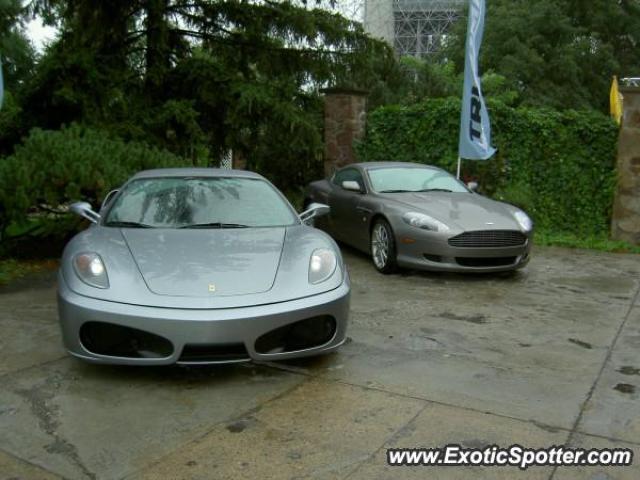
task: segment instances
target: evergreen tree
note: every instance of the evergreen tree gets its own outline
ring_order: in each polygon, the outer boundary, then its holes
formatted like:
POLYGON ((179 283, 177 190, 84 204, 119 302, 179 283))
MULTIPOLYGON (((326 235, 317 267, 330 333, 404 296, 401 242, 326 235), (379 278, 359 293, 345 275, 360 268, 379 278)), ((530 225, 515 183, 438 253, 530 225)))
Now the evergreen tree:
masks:
MULTIPOLYGON (((640 72, 640 2, 633 0, 492 0, 487 2, 487 13, 484 40, 481 53, 481 67, 504 76, 518 93, 523 104, 561 108, 592 108, 607 110, 608 94, 612 76, 637 76, 640 72)), ((447 57, 455 62, 460 73, 463 69, 466 22, 458 22, 446 53, 447 57)))
POLYGON ((105 128, 124 138, 149 141, 181 155, 195 157, 210 155, 214 160, 230 147, 244 152, 251 166, 258 168, 279 162, 287 165, 297 159, 316 160, 321 148, 321 107, 318 90, 328 85, 365 86, 373 82, 380 64, 393 58, 389 47, 365 35, 360 25, 312 4, 287 1, 253 0, 206 1, 202 0, 116 0, 108 2, 93 2, 86 0, 34 0, 31 5, 33 13, 48 12, 47 20, 60 28, 60 39, 47 50, 32 81, 26 90, 27 117, 36 125, 54 128, 76 121, 105 128), (278 150, 272 142, 277 139, 277 146, 290 144, 291 148, 278 150))

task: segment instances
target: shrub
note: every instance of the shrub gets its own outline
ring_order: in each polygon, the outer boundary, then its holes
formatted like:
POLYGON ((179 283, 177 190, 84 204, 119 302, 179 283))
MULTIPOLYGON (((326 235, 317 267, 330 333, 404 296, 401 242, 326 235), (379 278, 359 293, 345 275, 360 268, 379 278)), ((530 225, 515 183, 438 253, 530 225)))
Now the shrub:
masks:
MULTIPOLYGON (((618 131, 616 125, 607 117, 595 111, 555 111, 544 109, 519 108, 515 109, 498 102, 489 102, 489 108, 492 122, 493 142, 498 149, 496 156, 487 162, 463 161, 463 177, 478 179, 485 194, 523 206, 531 214, 539 227, 548 231, 569 232, 579 235, 601 235, 608 232, 615 184, 615 156, 618 131)), ((366 138, 355 147, 362 162, 387 160, 408 161, 436 165, 454 172, 457 159, 460 106, 459 99, 433 99, 410 107, 391 106, 380 108, 369 114, 366 138)))
POLYGON ((102 131, 73 125, 58 131, 32 130, 24 143, 18 147, 12 155, 0 160, 0 235, 12 223, 24 223, 27 213, 40 205, 46 205, 54 208, 75 200, 85 200, 96 206, 112 188, 116 188, 137 171, 153 168, 189 166, 190 161, 142 143, 126 142, 110 136, 102 131))

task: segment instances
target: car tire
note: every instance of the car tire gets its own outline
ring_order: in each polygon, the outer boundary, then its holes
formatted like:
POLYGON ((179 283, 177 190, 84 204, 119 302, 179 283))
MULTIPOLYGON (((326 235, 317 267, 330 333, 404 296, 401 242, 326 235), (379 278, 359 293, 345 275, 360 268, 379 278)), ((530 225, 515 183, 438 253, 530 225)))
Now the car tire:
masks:
POLYGON ((386 274, 390 274, 394 273, 398 270, 395 237, 392 229, 389 223, 384 219, 381 218, 375 221, 371 230, 370 241, 370 248, 373 262, 376 269, 381 273, 386 274))

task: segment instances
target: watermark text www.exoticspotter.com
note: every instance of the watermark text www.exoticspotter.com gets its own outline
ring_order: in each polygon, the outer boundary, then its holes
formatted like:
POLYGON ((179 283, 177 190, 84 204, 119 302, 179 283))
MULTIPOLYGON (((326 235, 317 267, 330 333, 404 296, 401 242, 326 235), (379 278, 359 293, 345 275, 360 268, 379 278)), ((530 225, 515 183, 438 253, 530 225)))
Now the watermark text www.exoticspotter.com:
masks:
POLYGON ((540 449, 526 448, 519 445, 503 448, 495 445, 484 448, 464 448, 459 445, 448 445, 442 448, 412 449, 387 449, 387 461, 390 466, 511 466, 525 470, 531 467, 544 466, 558 466, 562 467, 577 466, 631 466, 633 461, 633 450, 624 448, 608 449, 594 449, 570 448, 563 446, 555 446, 540 449))

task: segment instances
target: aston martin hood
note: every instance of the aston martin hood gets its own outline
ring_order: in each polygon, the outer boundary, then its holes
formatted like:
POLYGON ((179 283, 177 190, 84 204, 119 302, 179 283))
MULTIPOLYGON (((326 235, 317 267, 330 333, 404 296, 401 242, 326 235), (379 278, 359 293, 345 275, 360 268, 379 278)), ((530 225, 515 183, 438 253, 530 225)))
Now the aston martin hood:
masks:
POLYGON ((437 192, 430 192, 426 193, 412 193, 390 194, 388 196, 404 204, 408 207, 431 215, 450 226, 472 231, 479 230, 510 229, 517 230, 521 229, 507 205, 476 194, 437 192))
POLYGON ((269 291, 274 282, 280 260, 285 234, 285 227, 271 228, 221 229, 123 229, 122 233, 134 259, 149 289, 155 294, 173 296, 207 297, 213 294, 217 297, 253 294, 269 291))

